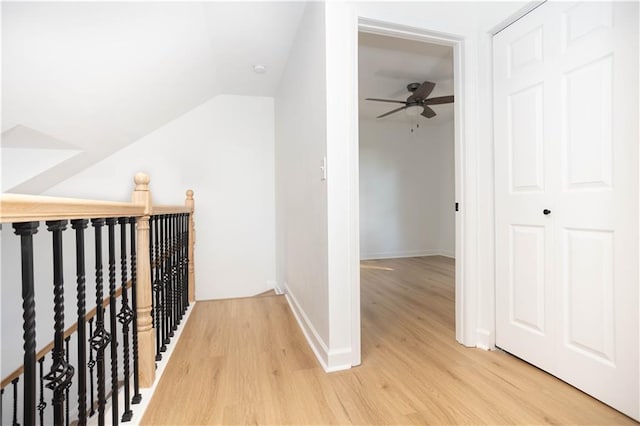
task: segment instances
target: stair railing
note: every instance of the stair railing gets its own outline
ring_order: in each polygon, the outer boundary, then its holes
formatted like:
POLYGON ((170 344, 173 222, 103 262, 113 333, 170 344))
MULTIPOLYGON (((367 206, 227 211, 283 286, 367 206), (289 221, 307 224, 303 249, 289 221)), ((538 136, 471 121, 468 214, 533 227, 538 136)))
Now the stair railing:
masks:
MULTIPOLYGON (((11 230, 20 238, 19 262, 1 267, 20 269, 20 282, 3 282, 1 286, 20 286, 22 298, 23 363, 0 382, 0 423, 16 425, 73 424, 84 425, 95 419, 99 425, 129 421, 133 416, 132 406, 141 402, 140 388, 150 388, 155 382, 156 360, 162 357, 155 340, 166 348, 194 298, 195 284, 193 257, 194 239, 194 208, 193 191, 188 190, 185 206, 152 206, 148 175, 139 172, 134 179, 136 186, 130 203, 8 194, 0 197, 0 223, 12 225, 3 227, 3 240, 11 230), (75 257, 75 303, 73 309, 65 308, 65 291, 71 284, 65 282, 64 269, 70 266, 62 260, 69 250, 75 257), (34 253, 34 235, 43 228, 40 222, 45 222, 46 231, 50 234, 52 252, 45 256, 34 253), (48 304, 36 299, 37 290, 50 285, 53 293, 53 312, 37 311, 36 307, 48 304), (53 340, 36 338, 36 322, 53 322, 53 340), (93 237, 93 263, 95 272, 91 278, 87 278, 86 237, 93 237), (38 268, 53 268, 53 283, 38 282, 38 268), (72 251, 63 243, 63 236, 70 223, 76 245, 72 251), (52 265, 34 264, 34 258, 52 257, 52 265), (75 322, 65 330, 65 318, 71 311, 75 322), (123 407, 119 406, 119 393, 123 393, 123 407), (13 397, 7 411, 4 400, 13 397)), ((3 335, 2 347, 19 346, 16 342, 6 341, 3 335)), ((19 318, 10 318, 17 327, 19 318)))

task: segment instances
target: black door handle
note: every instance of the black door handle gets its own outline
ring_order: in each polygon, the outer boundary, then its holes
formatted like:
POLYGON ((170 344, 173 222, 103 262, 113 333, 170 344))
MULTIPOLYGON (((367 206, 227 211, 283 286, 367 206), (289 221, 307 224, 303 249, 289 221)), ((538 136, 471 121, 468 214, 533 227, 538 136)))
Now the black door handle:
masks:
POLYGON ((552 212, 548 209, 544 209, 543 212, 544 215, 548 215, 552 212))

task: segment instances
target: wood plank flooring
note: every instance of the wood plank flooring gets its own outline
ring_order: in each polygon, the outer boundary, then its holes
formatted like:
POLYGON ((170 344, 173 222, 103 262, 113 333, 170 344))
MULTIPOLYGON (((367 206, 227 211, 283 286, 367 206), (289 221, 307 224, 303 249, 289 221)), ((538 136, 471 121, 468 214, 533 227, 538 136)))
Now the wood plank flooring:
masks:
POLYGON ((362 262, 362 366, 327 375, 318 364, 283 297, 277 296, 202 302, 197 303, 142 422, 146 425, 280 424, 597 424, 635 424, 632 420, 566 384, 518 359, 500 351, 489 352, 463 347, 454 341, 454 262, 442 256, 362 262))

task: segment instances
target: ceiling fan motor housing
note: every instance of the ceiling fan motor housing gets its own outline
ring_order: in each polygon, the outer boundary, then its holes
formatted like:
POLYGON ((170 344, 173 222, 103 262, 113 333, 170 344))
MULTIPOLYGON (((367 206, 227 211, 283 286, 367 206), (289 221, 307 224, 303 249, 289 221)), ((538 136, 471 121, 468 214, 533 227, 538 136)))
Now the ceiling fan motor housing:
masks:
POLYGON ((414 92, 419 88, 421 84, 416 82, 412 83, 409 83, 407 86, 407 90, 413 93, 414 92))

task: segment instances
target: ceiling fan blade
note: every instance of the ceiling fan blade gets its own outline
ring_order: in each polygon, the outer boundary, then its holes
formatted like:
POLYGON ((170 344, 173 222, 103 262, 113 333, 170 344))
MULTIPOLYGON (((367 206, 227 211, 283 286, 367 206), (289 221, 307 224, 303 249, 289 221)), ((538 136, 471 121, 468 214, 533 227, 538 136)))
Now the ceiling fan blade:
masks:
POLYGON ((435 111, 428 106, 424 106, 424 109, 421 115, 427 118, 431 118, 435 116, 437 116, 436 115, 435 111))
POLYGON ((397 112, 407 108, 406 104, 405 106, 392 110, 377 117, 378 118, 382 118, 397 112))
POLYGON ((393 100, 388 99, 370 98, 365 98, 365 100, 376 101, 382 102, 397 103, 403 104, 407 103, 405 101, 393 100))
POLYGON ((433 90, 436 84, 432 82, 424 81, 413 93, 407 100, 409 102, 414 101, 418 99, 426 99, 433 90))
POLYGON ((443 96, 441 97, 436 97, 427 99, 423 101, 423 105, 434 105, 452 103, 454 102, 454 96, 443 96))

